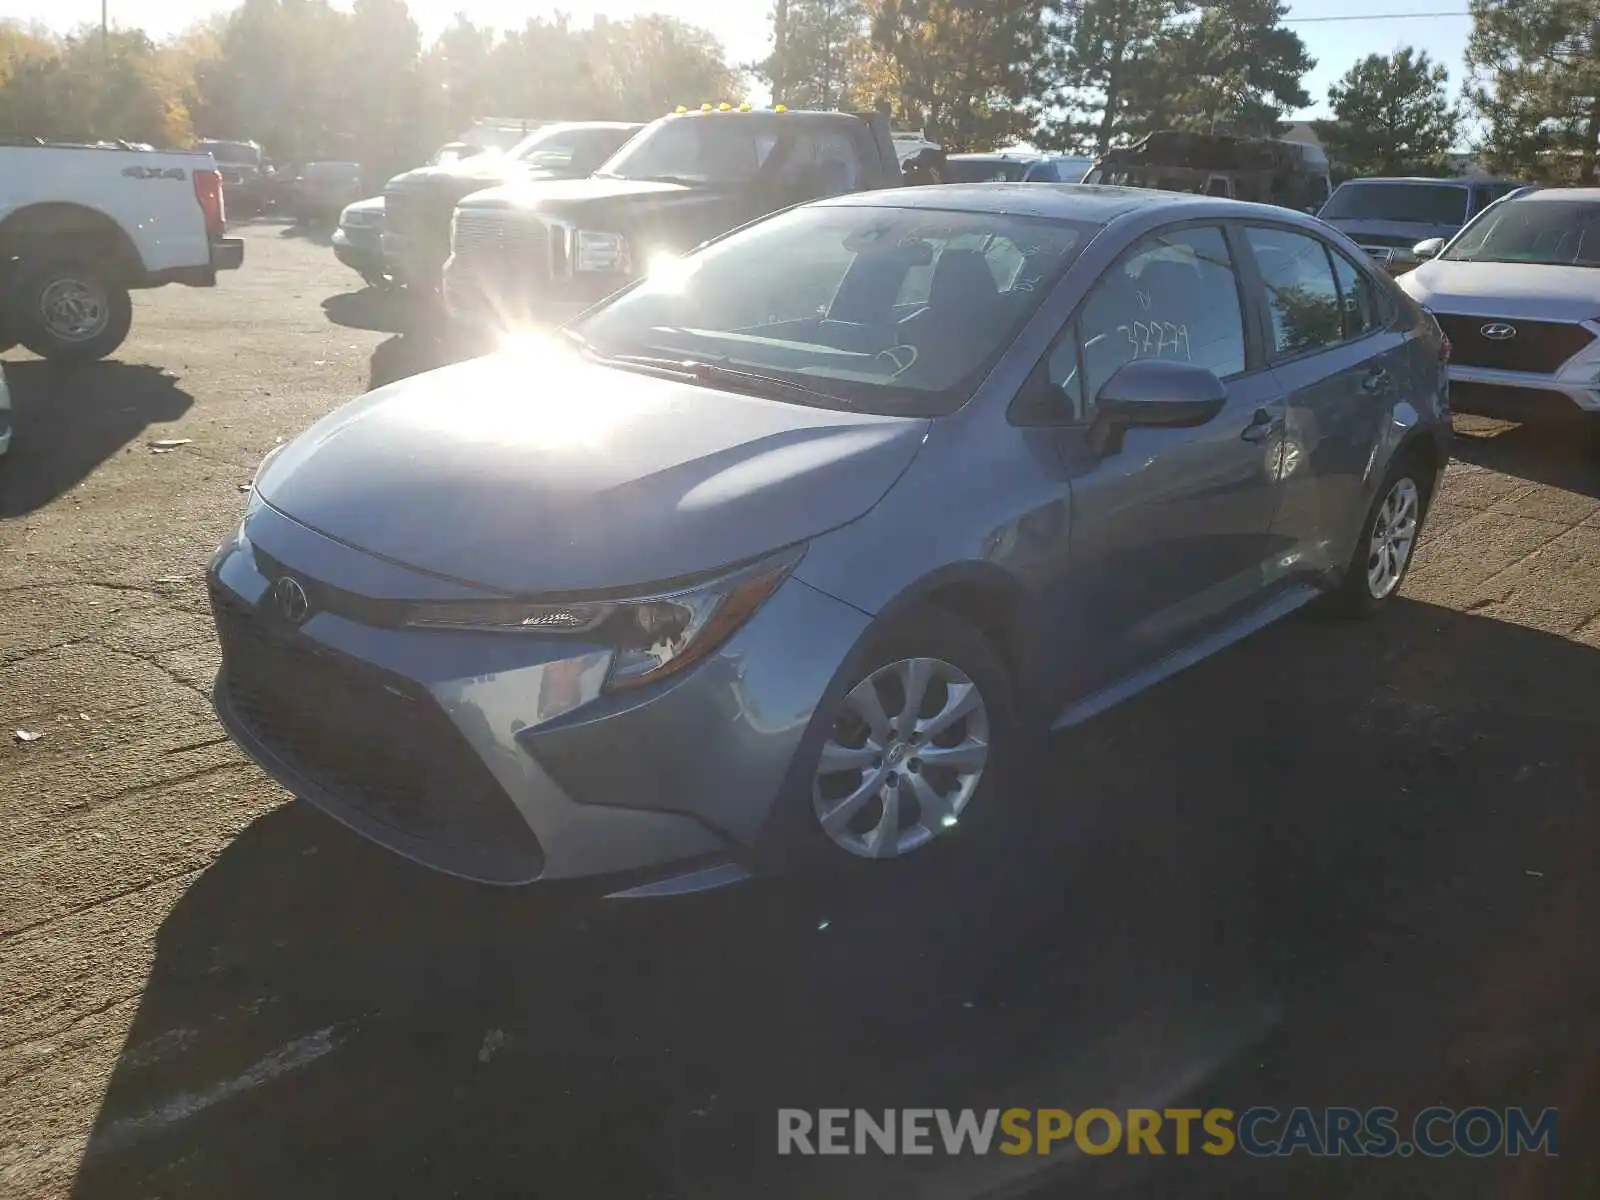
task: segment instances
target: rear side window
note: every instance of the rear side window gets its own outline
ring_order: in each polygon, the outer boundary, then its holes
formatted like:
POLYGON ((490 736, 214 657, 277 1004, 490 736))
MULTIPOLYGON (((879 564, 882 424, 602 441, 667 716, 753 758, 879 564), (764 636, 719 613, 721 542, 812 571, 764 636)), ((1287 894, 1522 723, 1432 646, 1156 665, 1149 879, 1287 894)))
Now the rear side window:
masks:
POLYGON ((1262 278, 1265 305, 1270 315, 1275 352, 1281 357, 1299 356, 1338 345, 1345 339, 1344 320, 1340 294, 1325 243, 1306 234, 1279 228, 1248 227, 1245 232, 1262 278))
POLYGON ((1338 287, 1344 337, 1349 341, 1376 330, 1381 324, 1374 290, 1369 277, 1344 255, 1336 250, 1331 254, 1338 287))

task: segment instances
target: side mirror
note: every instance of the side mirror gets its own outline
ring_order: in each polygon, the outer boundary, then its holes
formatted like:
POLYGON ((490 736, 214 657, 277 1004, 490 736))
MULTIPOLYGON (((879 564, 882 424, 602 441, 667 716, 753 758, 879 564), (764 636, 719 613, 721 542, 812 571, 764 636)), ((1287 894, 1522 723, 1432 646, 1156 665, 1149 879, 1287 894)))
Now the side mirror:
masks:
POLYGON ((1120 451, 1123 432, 1130 427, 1192 427, 1206 424, 1218 414, 1227 402, 1227 388, 1211 370, 1190 363, 1156 359, 1135 359, 1124 364, 1104 383, 1095 399, 1095 425, 1102 454, 1120 451))
POLYGON ((1419 259, 1424 261, 1436 258, 1442 251, 1446 244, 1446 239, 1441 237, 1433 237, 1415 244, 1412 249, 1412 253, 1419 259))

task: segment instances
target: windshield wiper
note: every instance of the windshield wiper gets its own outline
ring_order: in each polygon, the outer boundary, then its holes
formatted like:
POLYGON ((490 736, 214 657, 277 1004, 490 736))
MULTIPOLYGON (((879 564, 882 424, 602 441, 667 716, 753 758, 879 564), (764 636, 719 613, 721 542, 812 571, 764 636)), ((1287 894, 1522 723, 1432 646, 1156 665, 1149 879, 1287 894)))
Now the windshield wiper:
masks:
POLYGON ((779 394, 796 398, 811 404, 821 401, 833 405, 842 405, 846 402, 839 396, 778 376, 731 366, 725 363, 694 358, 673 358, 668 356, 632 353, 602 353, 574 330, 562 330, 563 334, 586 355, 599 362, 663 373, 687 381, 760 396, 779 394))

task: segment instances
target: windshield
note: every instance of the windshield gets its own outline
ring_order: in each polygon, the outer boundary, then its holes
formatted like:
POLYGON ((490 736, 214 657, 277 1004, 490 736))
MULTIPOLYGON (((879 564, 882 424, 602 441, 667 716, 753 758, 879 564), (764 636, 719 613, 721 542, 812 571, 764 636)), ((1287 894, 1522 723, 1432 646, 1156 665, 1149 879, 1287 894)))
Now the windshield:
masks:
POLYGON ((198 143, 195 147, 197 151, 210 154, 218 163, 256 165, 259 161, 260 151, 255 147, 247 143, 206 141, 198 143))
POLYGON ((966 160, 951 158, 949 162, 949 176, 953 182, 966 183, 993 181, 1017 182, 1023 180, 1030 164, 1024 161, 1012 160, 966 160))
POLYGON ((681 118, 666 119, 648 128, 601 167, 598 173, 610 177, 643 180, 662 180, 712 184, 744 184, 754 179, 777 141, 769 122, 728 115, 711 119, 681 118))
POLYGON ((1524 263, 1551 265, 1600 266, 1600 201, 1509 200, 1488 209, 1459 236, 1440 257, 1457 261, 1524 263))
POLYGON ((554 170, 574 170, 588 173, 603 163, 632 137, 634 130, 624 127, 582 127, 556 126, 533 133, 509 151, 509 157, 533 167, 554 170))
POLYGON ((652 271, 647 279, 578 322, 572 329, 600 357, 639 356, 669 364, 698 363, 754 374, 776 385, 769 394, 826 407, 845 407, 889 414, 931 416, 959 407, 1097 225, 995 214, 851 205, 792 209, 652 271))
POLYGON ((1436 185, 1409 183, 1350 182, 1340 185, 1318 215, 1325 220, 1376 220, 1430 225, 1459 226, 1465 219, 1469 192, 1467 188, 1445 184, 1436 185))

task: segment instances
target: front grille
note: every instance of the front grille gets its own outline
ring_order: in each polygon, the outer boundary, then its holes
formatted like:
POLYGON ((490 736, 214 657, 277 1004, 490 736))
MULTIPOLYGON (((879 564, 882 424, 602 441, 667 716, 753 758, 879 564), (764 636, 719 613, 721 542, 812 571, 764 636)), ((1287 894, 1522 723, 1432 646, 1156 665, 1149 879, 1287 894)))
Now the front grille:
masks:
POLYGON ((223 688, 231 712, 251 735, 292 770, 318 786, 331 800, 418 843, 416 857, 450 870, 491 881, 520 882, 536 877, 543 865, 540 844, 494 778, 430 695, 412 682, 277 629, 233 595, 213 587, 211 601, 223 655, 223 688))
POLYGON ((1362 247, 1397 248, 1409 250, 1421 239, 1400 235, 1362 234, 1357 240, 1362 247))
POLYGON ((1451 362, 1464 366, 1552 375, 1565 363, 1594 340, 1594 335, 1581 326, 1572 324, 1435 313, 1436 317, 1452 344, 1451 362), (1482 331, 1486 325, 1508 324, 1515 329, 1515 336, 1502 340, 1485 337, 1482 331))
POLYGON ((501 269, 523 275, 548 276, 550 260, 550 232, 542 222, 521 214, 492 211, 461 210, 456 215, 452 252, 461 261, 492 263, 501 269))
POLYGON ((446 191, 436 193, 433 189, 409 187, 385 190, 385 222, 388 231, 404 239, 414 262, 438 267, 442 265, 449 252, 449 236, 451 215, 454 209, 454 194, 446 191))

